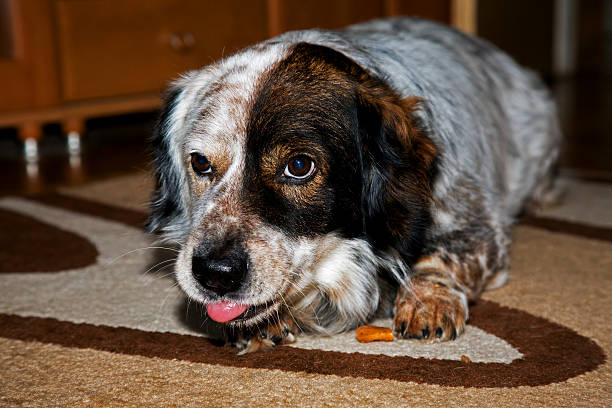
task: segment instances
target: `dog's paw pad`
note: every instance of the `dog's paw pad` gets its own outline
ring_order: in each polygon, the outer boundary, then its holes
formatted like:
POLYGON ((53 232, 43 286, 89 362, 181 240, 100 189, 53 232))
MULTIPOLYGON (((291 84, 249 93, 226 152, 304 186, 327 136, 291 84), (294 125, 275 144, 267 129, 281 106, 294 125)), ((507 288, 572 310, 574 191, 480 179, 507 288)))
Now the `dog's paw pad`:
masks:
POLYGON ((454 340, 464 332, 468 315, 466 298, 463 294, 448 289, 438 284, 425 282, 417 284, 410 290, 400 288, 394 307, 394 316, 393 327, 399 338, 424 340, 429 341, 441 341, 454 340))

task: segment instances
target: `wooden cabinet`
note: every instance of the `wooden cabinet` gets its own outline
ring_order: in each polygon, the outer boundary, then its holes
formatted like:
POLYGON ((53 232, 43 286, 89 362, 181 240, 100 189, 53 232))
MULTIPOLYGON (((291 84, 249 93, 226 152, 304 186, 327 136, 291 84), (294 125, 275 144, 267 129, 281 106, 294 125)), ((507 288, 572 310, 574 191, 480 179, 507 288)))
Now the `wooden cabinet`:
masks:
POLYGON ((0 112, 11 110, 34 108, 48 106, 59 102, 59 89, 57 85, 57 72, 55 43, 53 39, 53 20, 49 18, 52 10, 51 2, 33 1, 19 1, 0 0, 0 22, 1 28, 0 53, 0 112))
POLYGON ((203 66, 240 48, 288 30, 312 27, 337 28, 363 20, 397 14, 414 14, 449 22, 454 7, 466 0, 321 0, 228 0, 222 1, 182 0, 0 0, 0 127, 14 126, 19 128, 21 137, 35 139, 41 136, 40 126, 48 122, 61 122, 67 132, 81 133, 84 120, 90 117, 156 109, 160 104, 159 95, 167 82, 187 70, 203 66))
POLYGON ((60 0, 56 2, 57 36, 59 47, 59 63, 63 98, 68 101, 147 92, 161 89, 168 79, 176 77, 179 71, 197 68, 239 48, 267 38, 267 19, 266 0, 228 0, 211 3, 203 1, 149 0, 103 0, 81 1, 60 0))

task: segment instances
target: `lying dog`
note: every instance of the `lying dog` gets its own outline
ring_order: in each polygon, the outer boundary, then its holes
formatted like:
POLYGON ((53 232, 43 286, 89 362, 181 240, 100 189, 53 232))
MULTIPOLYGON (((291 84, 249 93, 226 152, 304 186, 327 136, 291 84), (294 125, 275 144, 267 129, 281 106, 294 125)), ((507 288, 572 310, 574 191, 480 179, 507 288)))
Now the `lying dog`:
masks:
POLYGON ((502 285, 508 277, 509 227, 528 202, 546 198, 560 140, 553 102, 540 82, 492 45, 439 24, 421 20, 398 18, 358 24, 341 31, 312 30, 287 33, 239 52, 176 81, 169 92, 153 144, 157 181, 148 228, 181 245, 175 268, 178 282, 189 297, 205 305, 209 318, 227 324, 228 334, 245 353, 294 340, 300 330, 332 334, 362 325, 376 316, 393 315, 393 329, 402 337, 436 341, 453 340, 464 331, 468 315, 468 302, 477 299, 484 290, 502 285))

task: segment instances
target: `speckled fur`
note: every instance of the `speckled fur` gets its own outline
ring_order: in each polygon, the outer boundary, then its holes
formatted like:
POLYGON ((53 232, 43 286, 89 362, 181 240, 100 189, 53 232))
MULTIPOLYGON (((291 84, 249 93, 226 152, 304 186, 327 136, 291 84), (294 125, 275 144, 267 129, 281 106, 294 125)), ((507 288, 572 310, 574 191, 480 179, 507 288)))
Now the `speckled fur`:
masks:
MULTIPOLYGON (((190 270, 194 249, 205 240, 222 241, 230 235, 238 238, 250 257, 249 273, 239 291, 221 298, 251 305, 267 304, 268 308, 252 318, 227 324, 245 336, 235 342, 250 352, 292 339, 301 329, 331 334, 365 323, 378 314, 394 313, 394 330, 404 337, 436 341, 453 339, 463 331, 468 317, 468 301, 476 300, 485 289, 502 285, 508 274, 509 228, 527 201, 546 195, 560 140, 554 104, 539 79, 488 43, 435 23, 417 19, 397 18, 359 24, 340 31, 311 30, 287 33, 235 54, 205 68, 188 73, 174 83, 169 93, 157 136, 153 140, 158 185, 153 200, 149 229, 182 246, 176 267, 177 280, 188 296, 204 304, 220 300, 196 283, 190 270), (358 103, 370 103, 396 135, 409 132, 409 139, 391 145, 410 150, 417 164, 412 174, 375 167, 362 171, 363 203, 355 209, 358 233, 347 233, 349 226, 335 227, 329 206, 337 204, 331 180, 333 172, 324 147, 311 145, 321 168, 305 190, 275 183, 274 171, 295 145, 280 145, 264 155, 258 172, 252 169, 254 131, 268 126, 270 121, 252 120, 265 93, 287 81, 279 106, 293 97, 315 110, 319 100, 316 95, 290 95, 302 89, 319 89, 292 87, 292 69, 310 70, 329 79, 335 92, 349 101, 359 93, 358 103), (268 198, 253 202, 249 196, 269 186, 273 196, 298 209, 322 208, 308 219, 273 223, 260 207, 268 198), (195 176, 188 163, 191 152, 206 155, 215 168, 214 179, 195 176), (368 205, 387 207, 385 226, 389 242, 373 237, 367 220, 379 224, 368 205), (424 215, 422 233, 410 234, 412 214, 407 208, 418 208, 424 215), (308 58, 294 54, 300 44, 315 52, 308 58), (391 204, 407 196, 419 198, 409 204, 391 204), (319 53, 331 55, 335 62, 329 65, 319 53), (354 66, 348 76, 338 66, 354 66), (325 220, 315 223, 317 213, 325 220)), ((338 134, 350 134, 350 115, 338 119, 338 134)), ((362 166, 373 153, 364 146, 355 162, 362 166)), ((360 141, 333 139, 348 152, 360 141)), ((307 74, 297 74, 298 81, 312 81, 307 74)), ((320 93, 321 102, 330 98, 320 93)))

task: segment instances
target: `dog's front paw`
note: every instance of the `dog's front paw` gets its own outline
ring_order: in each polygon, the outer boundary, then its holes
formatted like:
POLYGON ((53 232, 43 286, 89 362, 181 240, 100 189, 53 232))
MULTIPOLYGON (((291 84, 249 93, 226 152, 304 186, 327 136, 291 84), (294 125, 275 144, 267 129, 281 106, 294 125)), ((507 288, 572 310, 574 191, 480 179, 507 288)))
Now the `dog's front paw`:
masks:
POLYGON ((290 318, 281 318, 280 321, 272 322, 265 325, 252 328, 241 334, 235 344, 239 350, 239 355, 266 350, 280 344, 287 344, 295 342, 298 331, 295 322, 290 318))
POLYGON ((467 298, 465 294, 434 282, 418 281, 411 288, 400 287, 394 305, 394 316, 393 327, 398 337, 436 341, 454 340, 459 335, 463 333, 468 316, 467 298))

